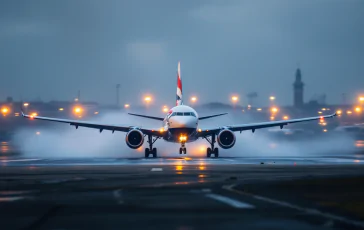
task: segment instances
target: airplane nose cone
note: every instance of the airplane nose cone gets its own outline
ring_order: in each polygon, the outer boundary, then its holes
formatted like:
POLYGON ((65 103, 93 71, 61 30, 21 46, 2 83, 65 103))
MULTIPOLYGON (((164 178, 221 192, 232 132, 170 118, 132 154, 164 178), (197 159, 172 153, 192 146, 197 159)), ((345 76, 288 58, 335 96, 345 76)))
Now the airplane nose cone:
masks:
POLYGON ((170 123, 172 128, 195 128, 197 125, 196 119, 195 119, 191 117, 180 117, 177 119, 171 119, 170 123))

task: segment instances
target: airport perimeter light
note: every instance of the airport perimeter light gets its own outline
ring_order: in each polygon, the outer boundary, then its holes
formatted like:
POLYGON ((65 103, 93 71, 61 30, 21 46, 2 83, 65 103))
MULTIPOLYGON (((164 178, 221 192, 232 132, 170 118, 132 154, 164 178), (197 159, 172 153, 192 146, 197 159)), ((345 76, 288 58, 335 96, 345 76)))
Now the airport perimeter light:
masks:
POLYGON ((162 111, 166 113, 170 110, 169 109, 167 106, 163 106, 162 111))
POLYGON ((197 97, 193 96, 192 98, 191 96, 191 102, 194 103, 197 101, 197 97))
POLYGON ((272 113, 277 113, 278 112, 278 108, 276 107, 272 107, 271 110, 272 113))
POLYGON ((130 107, 130 104, 126 104, 125 103, 124 108, 126 108, 126 109, 130 107))
POLYGON ((361 96, 358 98, 359 102, 364 102, 364 96, 361 96))
POLYGON ((275 97, 274 96, 270 96, 269 99, 270 101, 274 101, 275 99, 275 97))
POLYGON ((357 107, 356 106, 355 111, 359 113, 360 111, 361 113, 361 108, 359 107, 357 107))
POLYGON ((25 107, 28 107, 29 105, 29 103, 23 103, 24 108, 25 107))
POLYGON ((2 107, 1 112, 4 116, 8 114, 10 111, 11 110, 7 107, 2 107))
POLYGON ((83 108, 80 106, 75 106, 73 109, 73 111, 74 115, 79 116, 81 116, 83 112, 83 108))
POLYGON ((150 103, 152 100, 152 99, 150 96, 146 96, 144 99, 144 100, 146 103, 150 103))

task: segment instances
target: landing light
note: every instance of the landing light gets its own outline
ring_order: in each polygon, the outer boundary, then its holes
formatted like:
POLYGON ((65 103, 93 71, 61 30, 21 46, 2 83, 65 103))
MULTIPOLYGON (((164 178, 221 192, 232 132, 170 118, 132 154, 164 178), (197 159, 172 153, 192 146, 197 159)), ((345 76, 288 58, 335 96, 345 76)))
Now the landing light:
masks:
POLYGON ((33 118, 37 116, 38 116, 38 114, 34 112, 32 113, 31 113, 30 117, 33 118))
POLYGON ((180 136, 179 139, 181 142, 184 141, 188 140, 187 139, 187 137, 185 136, 180 136))

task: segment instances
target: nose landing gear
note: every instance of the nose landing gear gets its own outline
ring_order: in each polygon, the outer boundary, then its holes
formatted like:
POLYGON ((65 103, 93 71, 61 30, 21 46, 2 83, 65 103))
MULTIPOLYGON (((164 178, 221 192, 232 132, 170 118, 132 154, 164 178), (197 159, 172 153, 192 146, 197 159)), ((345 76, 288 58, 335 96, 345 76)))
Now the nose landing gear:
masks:
POLYGON ((181 148, 179 150, 179 154, 186 154, 187 152, 187 150, 185 146, 185 142, 181 142, 181 148))
POLYGON ((145 158, 148 158, 151 153, 154 159, 155 158, 157 157, 157 149, 155 148, 153 148, 153 143, 154 145, 155 141, 159 139, 159 137, 156 137, 153 141, 153 139, 151 135, 148 135, 148 141, 147 141, 149 144, 149 148, 146 148, 145 151, 145 158))
POLYGON ((215 148, 214 145, 216 141, 216 136, 217 135, 213 134, 212 133, 211 140, 206 137, 203 137, 210 143, 211 147, 212 148, 208 147, 210 148, 207 148, 206 154, 207 152, 207 157, 210 158, 212 153, 213 155, 214 153, 215 158, 218 158, 219 156, 219 152, 218 148, 215 148))

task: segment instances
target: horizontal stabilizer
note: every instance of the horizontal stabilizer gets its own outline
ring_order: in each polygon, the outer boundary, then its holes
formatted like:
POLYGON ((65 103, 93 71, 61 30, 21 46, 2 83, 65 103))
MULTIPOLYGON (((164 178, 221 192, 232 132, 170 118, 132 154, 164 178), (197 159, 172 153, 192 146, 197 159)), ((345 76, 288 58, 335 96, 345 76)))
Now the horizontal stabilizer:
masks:
POLYGON ((150 116, 137 114, 129 113, 127 114, 140 117, 151 119, 163 121, 164 119, 165 118, 150 116))
POLYGON ((228 113, 224 113, 220 114, 212 115, 209 116, 199 117, 199 120, 202 120, 211 118, 219 116, 225 115, 228 113))

